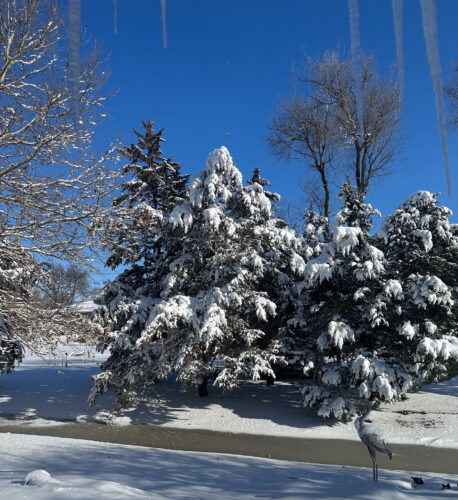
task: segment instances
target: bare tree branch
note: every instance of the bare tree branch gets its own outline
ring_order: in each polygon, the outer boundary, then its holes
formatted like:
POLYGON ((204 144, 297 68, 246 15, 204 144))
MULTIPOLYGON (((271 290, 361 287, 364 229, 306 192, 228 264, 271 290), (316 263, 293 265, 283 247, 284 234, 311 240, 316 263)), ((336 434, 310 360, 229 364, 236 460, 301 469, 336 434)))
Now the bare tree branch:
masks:
POLYGON ((458 129, 458 59, 453 64, 453 74, 452 79, 445 87, 445 94, 449 101, 449 108, 450 114, 449 121, 450 125, 454 130, 458 129))
POLYGON ((355 83, 351 61, 347 59, 340 59, 336 51, 325 52, 322 58, 308 58, 303 72, 298 78, 299 85, 294 96, 281 101, 275 115, 270 122, 267 141, 273 154, 279 158, 289 160, 298 160, 315 172, 320 184, 320 189, 316 189, 313 182, 307 187, 310 202, 319 206, 319 212, 329 219, 332 194, 331 179, 339 172, 348 174, 349 169, 359 192, 366 193, 373 178, 389 173, 389 166, 400 152, 401 146, 401 106, 399 88, 389 79, 379 77, 375 70, 375 61, 371 58, 363 55, 361 61, 360 84, 363 102, 362 124, 359 124, 356 102, 355 83))
POLYGON ((65 323, 56 306, 39 308, 32 299, 38 284, 50 279, 49 272, 42 265, 43 261, 56 259, 89 266, 97 242, 88 240, 88 230, 92 223, 110 210, 110 194, 115 187, 116 172, 110 170, 111 162, 117 157, 116 146, 110 146, 104 154, 96 153, 93 146, 97 124, 104 117, 103 104, 106 98, 102 88, 106 78, 101 53, 95 48, 78 67, 79 122, 77 131, 73 120, 68 57, 66 51, 67 44, 62 42, 62 28, 56 2, 49 0, 0 0, 0 300, 0 322, 4 325, 3 332, 11 331, 29 346, 40 344, 52 326, 65 323))

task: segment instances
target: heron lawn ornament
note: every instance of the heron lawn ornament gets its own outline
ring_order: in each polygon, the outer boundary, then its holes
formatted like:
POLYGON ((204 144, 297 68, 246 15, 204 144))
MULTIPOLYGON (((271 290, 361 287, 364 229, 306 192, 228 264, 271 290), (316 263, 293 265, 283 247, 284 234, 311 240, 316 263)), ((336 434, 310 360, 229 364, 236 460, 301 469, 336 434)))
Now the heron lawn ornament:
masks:
POLYGON ((378 482, 378 467, 376 459, 376 452, 385 453, 391 461, 392 457, 392 453, 388 444, 383 437, 382 432, 379 428, 366 420, 372 409, 370 406, 363 415, 356 418, 354 424, 361 440, 367 447, 373 463, 373 480, 378 482))

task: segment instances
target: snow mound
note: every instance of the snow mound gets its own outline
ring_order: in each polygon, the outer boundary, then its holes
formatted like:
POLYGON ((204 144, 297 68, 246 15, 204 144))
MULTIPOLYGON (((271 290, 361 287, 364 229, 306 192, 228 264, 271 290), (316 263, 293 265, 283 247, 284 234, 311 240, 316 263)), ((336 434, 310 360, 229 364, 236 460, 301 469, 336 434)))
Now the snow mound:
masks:
POLYGON ((52 477, 46 470, 42 469, 38 469, 31 472, 26 475, 25 480, 25 484, 31 486, 41 486, 55 481, 52 477))
MULTIPOLYGON (((130 498, 140 499, 147 498, 150 500, 161 500, 162 496, 157 496, 151 492, 146 492, 131 486, 114 481, 107 481, 98 479, 88 479, 90 473, 86 476, 74 477, 69 481, 62 482, 53 478, 45 469, 36 469, 26 475, 25 482, 25 486, 34 486, 42 488, 31 495, 28 492, 27 496, 1 496, 1 498, 32 498, 35 500, 59 500, 63 498, 70 500, 86 500, 94 498, 101 500, 126 500, 130 498)), ((57 472, 64 473, 68 471, 61 470, 57 472)))

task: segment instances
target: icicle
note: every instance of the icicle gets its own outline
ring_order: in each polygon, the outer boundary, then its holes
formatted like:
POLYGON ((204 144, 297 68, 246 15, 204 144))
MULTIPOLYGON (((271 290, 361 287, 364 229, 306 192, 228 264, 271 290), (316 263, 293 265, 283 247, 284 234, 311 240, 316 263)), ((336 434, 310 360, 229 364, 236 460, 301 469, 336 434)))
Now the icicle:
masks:
POLYGON ((396 49, 398 72, 399 87, 400 97, 400 101, 403 102, 404 88, 404 71, 403 48, 403 4, 402 0, 392 0, 392 6, 394 27, 396 44, 396 49))
POLYGON ((428 60, 435 98, 437 115, 442 146, 446 169, 446 176, 448 191, 448 195, 451 196, 451 187, 450 168, 447 143, 446 123, 442 93, 442 81, 438 42, 437 35, 437 27, 436 10, 434 0, 421 0, 421 4, 424 35, 428 60))
POLYGON ((161 0, 162 23, 163 39, 163 44, 165 50, 167 47, 167 41, 166 22, 166 0, 161 0))
POLYGON ((69 0, 68 26, 69 34, 69 79, 71 94, 71 102, 74 121, 77 137, 79 137, 79 122, 80 118, 79 99, 79 74, 80 60, 79 56, 80 42, 80 36, 81 10, 80 0, 69 0))
POLYGON ((355 84, 355 92, 358 123, 358 128, 360 133, 363 133, 364 129, 363 119, 364 111, 361 83, 361 57, 360 38, 359 15, 358 0, 348 0, 350 22, 351 38, 351 43, 352 61, 355 84))
POLYGON ((118 7, 117 0, 113 0, 113 26, 114 34, 118 34, 118 26, 117 28, 118 20, 118 7))

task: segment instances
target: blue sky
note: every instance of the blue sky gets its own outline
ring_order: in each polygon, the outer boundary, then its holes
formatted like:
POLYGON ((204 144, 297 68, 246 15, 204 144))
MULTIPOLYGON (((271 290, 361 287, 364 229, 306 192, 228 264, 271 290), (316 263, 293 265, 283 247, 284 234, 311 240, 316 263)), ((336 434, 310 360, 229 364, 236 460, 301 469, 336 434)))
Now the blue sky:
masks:
MULTIPOLYGON (((308 171, 300 164, 287 165, 270 156, 265 140, 266 127, 280 97, 290 92, 292 66, 300 67, 304 56, 318 56, 328 49, 350 50, 350 35, 347 0, 167 0, 168 49, 163 49, 162 42, 160 0, 118 0, 118 35, 113 32, 113 0, 82 0, 82 20, 91 35, 110 53, 111 76, 107 85, 117 93, 108 104, 109 118, 98 131, 98 139, 103 142, 116 138, 128 143, 134 141, 132 128, 140 128, 141 119, 151 117, 156 127, 165 129, 164 153, 172 156, 183 165, 183 172, 192 174, 203 168, 207 154, 216 147, 226 145, 246 179, 256 167, 261 167, 263 176, 269 178, 273 189, 290 201, 299 200, 302 195, 299 184, 308 171)), ((440 200, 458 214, 458 132, 448 134, 452 176, 452 197, 448 198, 432 88, 426 56, 419 0, 405 0, 404 5, 405 108, 405 152, 392 167, 396 173, 372 186, 369 199, 385 216, 417 189, 444 193, 440 200)), ((395 44, 390 0, 360 0, 361 46, 376 56, 379 72, 387 72, 396 59, 395 44)), ((440 54, 444 81, 451 79, 450 63, 458 57, 458 2, 454 0, 437 0, 440 54)))

